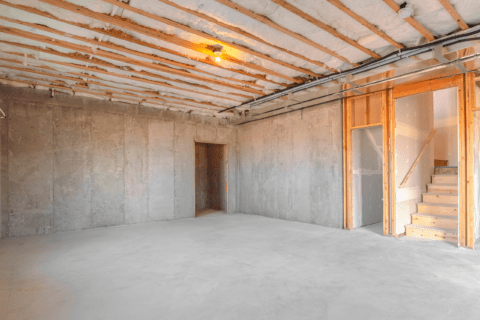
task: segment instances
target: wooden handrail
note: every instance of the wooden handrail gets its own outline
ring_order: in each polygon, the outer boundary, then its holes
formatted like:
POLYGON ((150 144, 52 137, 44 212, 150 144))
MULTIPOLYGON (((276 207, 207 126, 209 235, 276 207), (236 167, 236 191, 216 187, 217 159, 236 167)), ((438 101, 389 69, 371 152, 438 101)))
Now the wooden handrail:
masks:
POLYGON ((399 187, 399 188, 403 188, 407 182, 409 178, 419 161, 421 157, 425 151, 435 135, 437 130, 435 129, 434 129, 429 136, 425 145, 418 156, 408 173, 399 187))

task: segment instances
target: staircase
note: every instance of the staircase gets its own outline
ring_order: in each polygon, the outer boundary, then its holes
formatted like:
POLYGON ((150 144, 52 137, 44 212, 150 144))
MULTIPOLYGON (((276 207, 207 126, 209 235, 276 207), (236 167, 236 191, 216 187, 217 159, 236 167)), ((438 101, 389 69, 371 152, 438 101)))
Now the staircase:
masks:
POLYGON ((406 226, 406 236, 435 240, 442 240, 457 243, 458 239, 458 167, 443 167, 441 168, 435 168, 435 173, 432 177, 432 183, 427 185, 427 193, 422 193, 423 202, 417 204, 417 213, 411 214, 412 224, 406 226))

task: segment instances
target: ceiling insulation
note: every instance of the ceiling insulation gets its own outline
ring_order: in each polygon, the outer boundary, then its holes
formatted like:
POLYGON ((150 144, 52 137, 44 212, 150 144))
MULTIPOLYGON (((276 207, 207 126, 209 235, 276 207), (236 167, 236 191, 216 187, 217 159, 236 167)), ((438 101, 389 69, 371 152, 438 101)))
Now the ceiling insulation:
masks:
POLYGON ((116 0, 0 0, 0 81, 23 86, 29 83, 37 88, 58 88, 63 91, 106 99, 221 117, 233 116, 232 112, 218 112, 298 84, 358 66, 367 61, 375 60, 403 47, 412 47, 428 41, 425 37, 439 38, 480 23, 480 0, 407 0, 413 7, 412 19, 401 19, 396 11, 404 1, 382 0, 241 0, 133 0, 122 2, 116 0), (221 62, 214 61, 213 45, 222 44, 221 62))

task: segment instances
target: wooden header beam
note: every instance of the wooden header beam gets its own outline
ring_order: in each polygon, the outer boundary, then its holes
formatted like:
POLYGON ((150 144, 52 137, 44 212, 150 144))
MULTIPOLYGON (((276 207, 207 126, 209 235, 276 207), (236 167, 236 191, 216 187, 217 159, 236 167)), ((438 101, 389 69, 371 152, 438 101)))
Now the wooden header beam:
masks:
POLYGON ((273 2, 294 14, 307 21, 336 37, 365 53, 377 59, 381 58, 381 56, 370 50, 362 46, 355 41, 342 34, 332 27, 311 16, 305 12, 283 0, 270 0, 273 2))
MULTIPOLYGON (((405 18, 405 20, 412 26, 423 36, 429 41, 431 41, 435 40, 434 36, 424 27, 417 21, 412 17, 405 18)), ((393 0, 382 0, 397 13, 400 9, 400 6, 393 0)))
MULTIPOLYGON (((289 87, 286 84, 267 79, 264 75, 251 73, 238 69, 226 68, 207 59, 203 60, 197 59, 197 58, 182 54, 176 51, 155 45, 151 43, 140 40, 119 30, 99 28, 90 28, 88 25, 70 22, 59 18, 50 14, 50 13, 26 6, 18 5, 8 2, 0 0, 0 4, 48 18, 60 22, 100 34, 115 38, 129 43, 133 43, 187 59, 198 62, 229 71, 278 85, 285 87, 289 87)), ((211 75, 213 75, 191 65, 159 57, 157 58, 164 59, 166 64, 175 65, 175 66, 211 75)), ((227 79, 232 79, 232 81, 240 81, 232 78, 224 78, 227 79)))
POLYGON ((351 10, 340 1, 338 0, 326 0, 329 2, 364 26, 397 48, 401 49, 405 49, 405 46, 397 42, 375 26, 362 17, 351 10))
POLYGON ((295 57, 324 68, 328 70, 334 72, 338 71, 327 66, 323 63, 309 58, 297 53, 270 43, 260 38, 237 27, 232 26, 207 15, 187 8, 179 5, 169 0, 157 0, 175 8, 183 11, 200 18, 218 25, 224 28, 261 43, 291 55, 295 57))
POLYGON ((470 28, 468 26, 463 19, 459 14, 457 11, 450 2, 449 0, 439 0, 439 1, 449 13, 456 22, 460 27, 462 30, 466 30, 470 28))
POLYGON ((264 16, 255 13, 239 5, 228 0, 214 0, 217 2, 229 7, 230 8, 247 16, 265 24, 277 30, 309 45, 334 57, 338 59, 354 66, 358 66, 358 64, 350 62, 349 60, 343 57, 331 50, 301 35, 279 25, 274 22, 268 18, 264 16))

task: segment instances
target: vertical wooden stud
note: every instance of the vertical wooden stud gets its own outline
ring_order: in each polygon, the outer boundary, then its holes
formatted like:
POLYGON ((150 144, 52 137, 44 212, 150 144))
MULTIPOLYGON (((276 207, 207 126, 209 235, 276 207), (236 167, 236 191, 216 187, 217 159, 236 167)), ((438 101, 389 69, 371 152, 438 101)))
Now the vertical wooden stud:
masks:
POLYGON ((396 128, 395 111, 395 100, 393 96, 393 89, 387 89, 387 99, 389 107, 389 131, 390 137, 389 141, 390 167, 390 175, 391 213, 391 220, 390 234, 396 237, 396 192, 395 169, 395 132, 396 128))
POLYGON ((466 204, 467 202, 466 211, 466 247, 474 249, 475 243, 475 211, 474 168, 474 117, 473 113, 476 106, 475 95, 475 86, 474 73, 467 73, 465 76, 465 96, 466 128, 466 204))
POLYGON ((382 95, 382 105, 381 109, 382 115, 383 149, 383 231, 384 235, 388 235, 390 232, 390 213, 389 196, 390 198, 389 189, 389 129, 388 114, 389 108, 387 96, 388 96, 387 92, 383 90, 382 95))
POLYGON ((459 215, 458 220, 459 222, 458 245, 462 247, 466 247, 466 237, 467 227, 466 223, 467 219, 466 196, 466 124, 465 91, 465 76, 463 75, 458 87, 458 113, 459 145, 459 166, 458 170, 459 176, 459 215))

